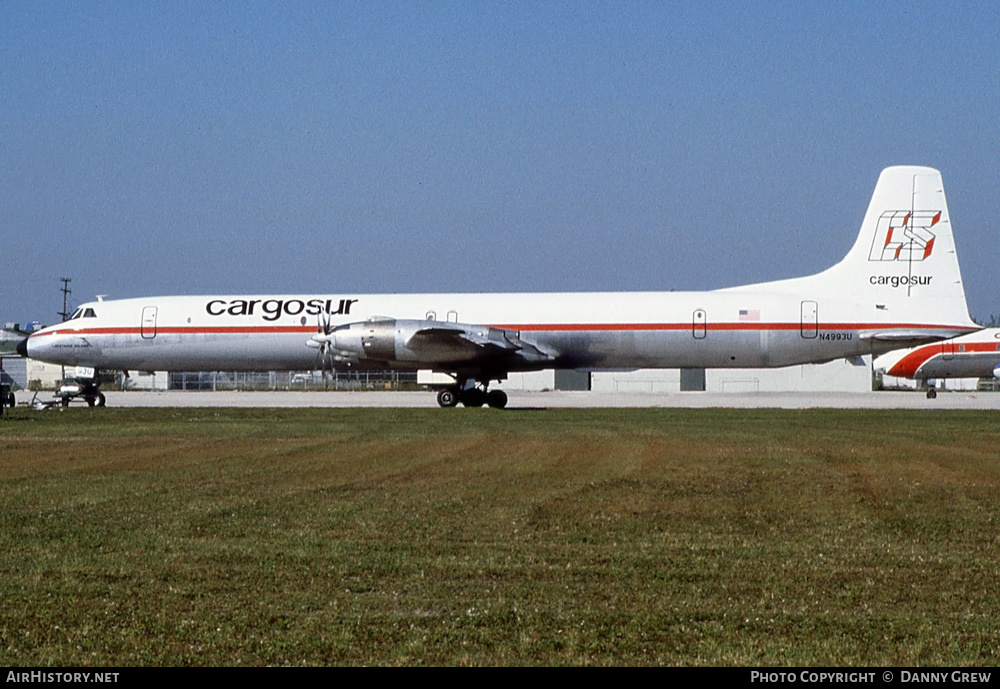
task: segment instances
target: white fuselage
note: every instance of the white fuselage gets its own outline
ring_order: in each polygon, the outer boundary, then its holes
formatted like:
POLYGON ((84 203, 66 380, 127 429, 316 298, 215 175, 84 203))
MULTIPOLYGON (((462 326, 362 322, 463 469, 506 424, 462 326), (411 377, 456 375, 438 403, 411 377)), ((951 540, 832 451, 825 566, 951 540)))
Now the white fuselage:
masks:
MULTIPOLYGON (((722 290, 713 292, 496 294, 207 296, 114 300, 83 305, 95 315, 75 318, 37 333, 29 340, 29 356, 51 362, 119 370, 295 370, 316 368, 316 350, 306 346, 328 307, 331 327, 381 317, 481 324, 519 332, 521 339, 552 358, 547 364, 526 362, 509 370, 548 368, 776 367, 886 351, 900 345, 872 340, 871 333, 900 329, 950 337, 970 330, 966 323, 893 322, 891 313, 839 300, 824 300, 748 290, 722 290)), ((399 368, 435 368, 415 361, 383 360, 366 364, 399 368)))

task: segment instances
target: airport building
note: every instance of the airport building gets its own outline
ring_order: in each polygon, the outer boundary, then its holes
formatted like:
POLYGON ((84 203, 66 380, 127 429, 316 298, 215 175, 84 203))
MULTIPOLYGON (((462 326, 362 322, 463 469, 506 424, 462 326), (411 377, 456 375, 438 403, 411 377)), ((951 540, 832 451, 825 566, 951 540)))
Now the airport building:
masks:
MULTIPOLYGON (((799 365, 781 368, 753 369, 646 369, 630 371, 559 371, 547 370, 523 373, 512 373, 499 387, 508 390, 536 391, 553 390, 588 390, 607 393, 622 392, 707 392, 730 393, 755 392, 867 392, 872 390, 871 356, 864 356, 847 361, 842 359, 824 364, 799 365)), ((418 383, 446 385, 451 379, 446 376, 423 371, 418 374, 418 383)))
MULTIPOLYGON (((631 371, 602 371, 548 370, 509 374, 508 379, 495 386, 510 391, 591 391, 605 393, 648 393, 703 392, 736 394, 759 392, 869 392, 874 388, 870 356, 855 359, 768 369, 646 369, 631 371)), ((339 389, 397 389, 414 385, 449 385, 450 377, 425 371, 410 373, 386 372, 333 374, 325 381, 320 371, 240 372, 155 372, 131 371, 126 388, 132 390, 232 390, 339 389)), ((65 376, 72 376, 74 370, 33 360, 6 356, 2 361, 2 381, 18 389, 54 390, 65 376)), ((981 382, 975 378, 936 381, 939 389, 976 390, 981 382)), ((921 382, 883 375, 881 385, 891 389, 918 389, 921 382)))
POLYGON ((0 361, 0 383, 11 386, 14 389, 23 389, 27 387, 27 360, 17 357, 3 357, 0 361))
MULTIPOLYGON (((703 392, 724 393, 769 392, 866 392, 872 390, 871 357, 860 357, 851 361, 839 360, 823 364, 794 366, 770 369, 646 369, 630 371, 596 371, 550 370, 510 373, 508 379, 495 386, 508 390, 533 391, 555 390, 636 393, 703 392)), ((324 385, 320 372, 204 372, 176 373, 131 371, 127 389, 146 390, 264 389, 311 388, 324 385)), ((28 359, 4 358, 4 370, 18 388, 54 389, 64 377, 63 367, 28 359)), ((448 385, 452 380, 447 376, 420 370, 414 382, 424 385, 448 385)), ((385 383, 401 382, 403 373, 394 378, 380 375, 376 387, 398 387, 385 383)), ((355 387, 370 388, 363 380, 355 387)), ((337 378, 351 378, 351 374, 339 374, 337 378)), ((900 381, 900 385, 913 385, 913 381, 900 381)), ((72 370, 67 368, 65 375, 72 375, 72 370)), ((412 374, 405 379, 413 381, 412 374)))
MULTIPOLYGON (((74 373, 74 368, 51 364, 32 359, 16 359, 4 358, 4 369, 12 368, 17 361, 23 372, 18 376, 14 376, 19 388, 39 390, 52 390, 59 386, 65 377, 72 377, 74 373)), ((130 373, 128 388, 139 390, 167 390, 168 376, 166 372, 148 372, 134 371, 130 373)))

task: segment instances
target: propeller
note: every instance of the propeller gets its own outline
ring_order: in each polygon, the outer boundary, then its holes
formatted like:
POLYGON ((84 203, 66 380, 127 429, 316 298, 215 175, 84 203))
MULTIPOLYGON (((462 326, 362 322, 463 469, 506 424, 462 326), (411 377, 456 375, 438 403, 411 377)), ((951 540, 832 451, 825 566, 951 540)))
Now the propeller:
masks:
POLYGON ((307 345, 317 349, 317 364, 316 368, 322 371, 325 386, 328 379, 328 374, 332 373, 333 365, 332 348, 329 336, 333 329, 330 323, 330 314, 321 312, 317 316, 317 333, 307 343, 307 345))
POLYGON ((317 350, 316 361, 316 370, 322 370, 324 383, 327 382, 328 374, 332 374, 335 367, 351 367, 357 360, 357 355, 351 352, 338 349, 338 339, 337 332, 351 329, 351 324, 336 326, 331 324, 330 314, 317 314, 317 332, 305 344, 309 347, 317 350))

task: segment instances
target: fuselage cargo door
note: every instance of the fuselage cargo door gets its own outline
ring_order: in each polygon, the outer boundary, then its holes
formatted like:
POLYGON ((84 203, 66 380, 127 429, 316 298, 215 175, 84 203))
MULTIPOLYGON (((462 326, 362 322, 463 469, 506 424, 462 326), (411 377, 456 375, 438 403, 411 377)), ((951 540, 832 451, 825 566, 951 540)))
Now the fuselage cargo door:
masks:
POLYGON ((697 309, 693 312, 692 321, 692 334, 695 339, 702 339, 706 337, 707 329, 707 317, 704 309, 697 309))
POLYGON ((818 306, 816 301, 801 301, 801 336, 806 339, 813 339, 817 337, 818 331, 818 306))
POLYGON ((140 329, 142 338, 147 339, 154 339, 156 335, 157 306, 147 306, 143 308, 140 329))

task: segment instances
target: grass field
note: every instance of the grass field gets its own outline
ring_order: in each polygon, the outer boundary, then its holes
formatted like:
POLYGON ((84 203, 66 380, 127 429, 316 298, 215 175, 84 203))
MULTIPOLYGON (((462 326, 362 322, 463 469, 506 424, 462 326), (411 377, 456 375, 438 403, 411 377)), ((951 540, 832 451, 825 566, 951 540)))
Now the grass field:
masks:
POLYGON ((995 412, 711 410, 136 410, 77 408, 39 413, 20 408, 0 419, 0 665, 628 664, 723 665, 997 665, 1000 661, 1000 420, 995 412))

